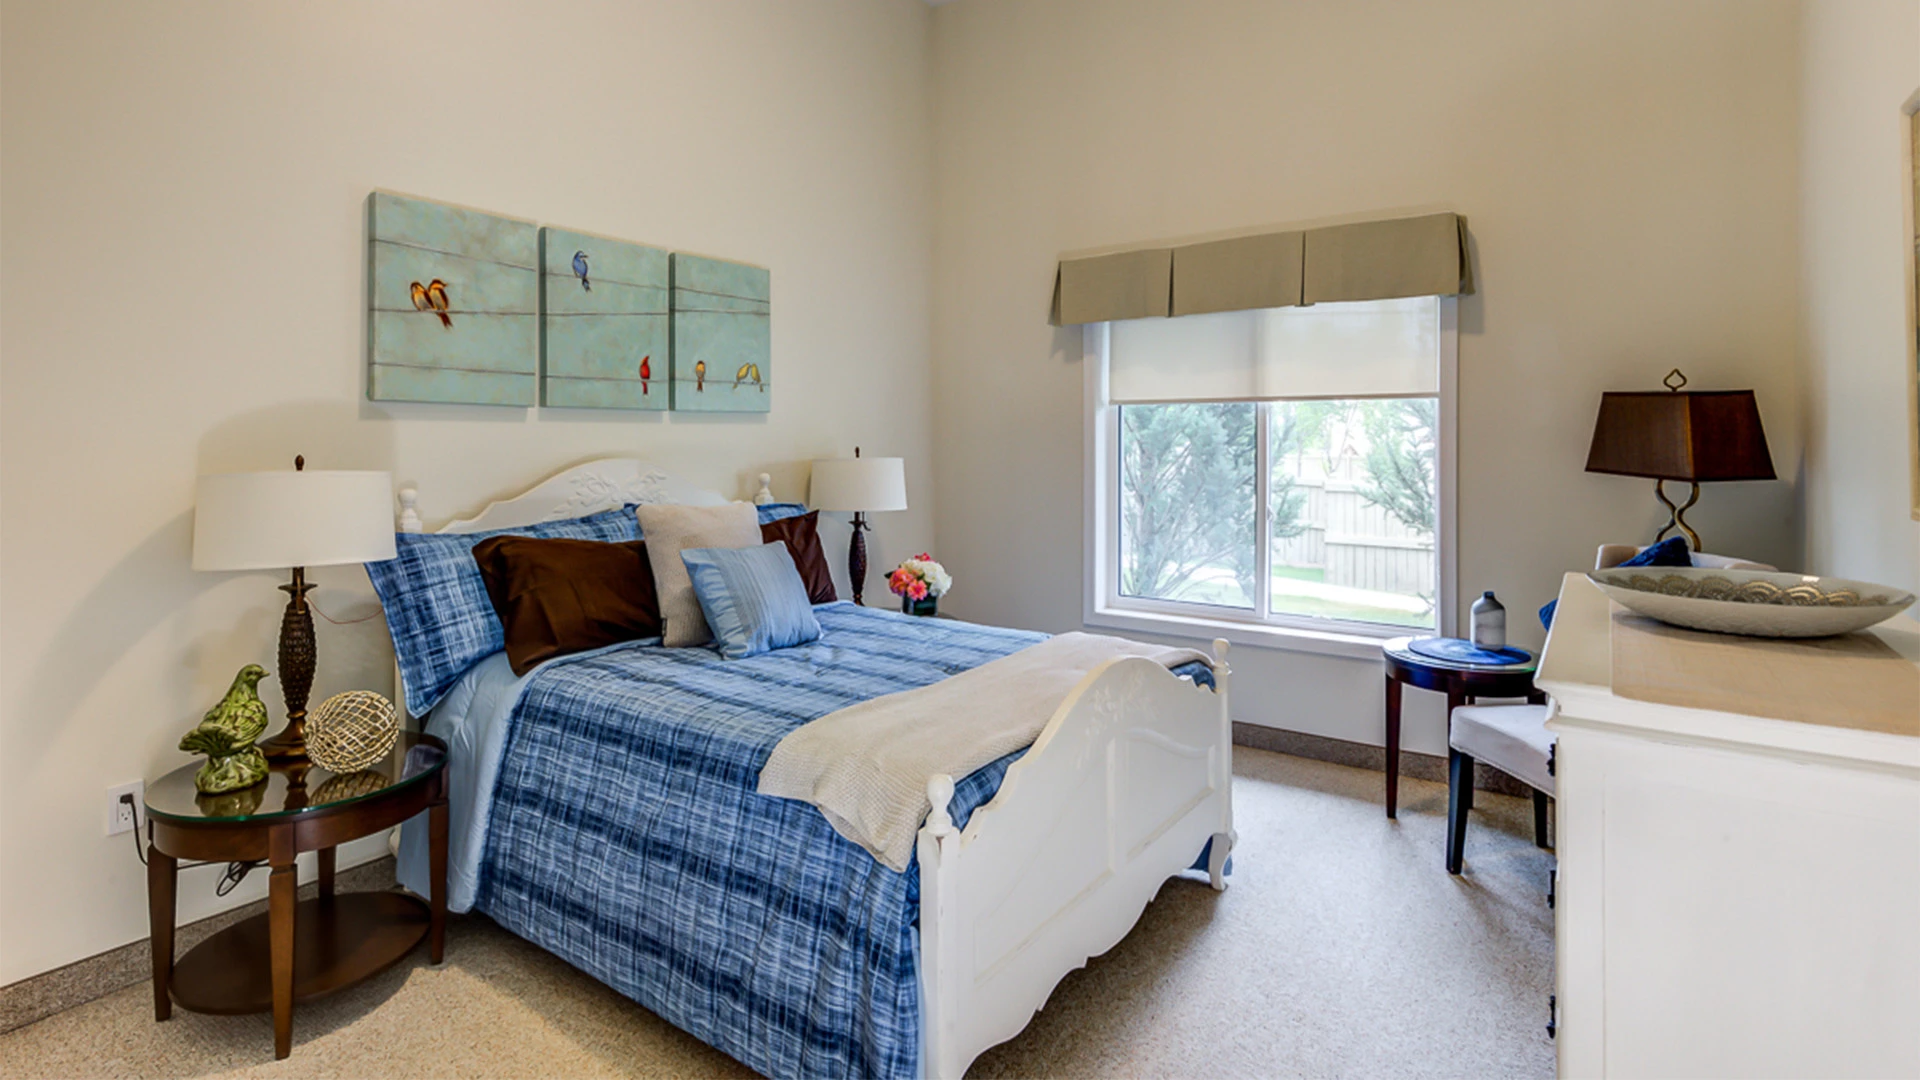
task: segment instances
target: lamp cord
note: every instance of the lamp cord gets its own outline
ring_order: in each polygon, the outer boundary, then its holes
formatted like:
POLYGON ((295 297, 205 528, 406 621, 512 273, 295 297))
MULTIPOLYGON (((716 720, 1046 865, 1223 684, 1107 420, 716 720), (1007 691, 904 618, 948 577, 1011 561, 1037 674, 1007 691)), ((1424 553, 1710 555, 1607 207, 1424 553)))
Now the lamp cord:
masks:
MULTIPOLYGON (((262 864, 259 860, 228 862, 220 881, 216 883, 216 897, 225 897, 237 887, 253 869, 262 864)), ((149 861, 145 850, 140 843, 139 830, 137 826, 129 831, 136 850, 136 854, 143 866, 148 865, 149 861)), ((180 870, 219 864, 217 860, 177 863, 175 869, 180 870)), ((132 807, 134 798, 129 794, 123 794, 120 801, 132 807)))
POLYGON ((323 619, 331 624, 339 626, 351 625, 368 621, 381 615, 383 611, 377 607, 367 615, 353 619, 342 620, 333 618, 318 606, 310 597, 307 605, 323 619))

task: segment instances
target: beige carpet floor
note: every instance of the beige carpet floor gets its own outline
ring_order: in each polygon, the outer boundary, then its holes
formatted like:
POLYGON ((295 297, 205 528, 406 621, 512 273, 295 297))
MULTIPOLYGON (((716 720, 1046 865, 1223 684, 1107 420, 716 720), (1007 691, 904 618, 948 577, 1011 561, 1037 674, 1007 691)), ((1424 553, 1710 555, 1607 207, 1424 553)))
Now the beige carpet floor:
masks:
MULTIPOLYGON (((1442 867, 1446 791, 1442 785, 1403 780, 1400 820, 1383 818, 1380 774, 1238 747, 1236 813, 1240 841, 1231 888, 1219 895, 1198 881, 1171 880, 1122 944, 1065 979, 1025 1032, 977 1060, 972 1076, 1259 1077, 1550 1077, 1555 1069, 1545 1030, 1552 969, 1551 914, 1544 901, 1551 856, 1532 847, 1528 803, 1482 793, 1469 834, 1466 874, 1451 878, 1442 867)), ((434 969, 419 956, 356 989, 296 1011, 293 1056, 274 1063, 268 1017, 208 1017, 178 1010, 165 1025, 152 1022, 150 987, 139 985, 0 1036, 0 1075, 11 1077, 332 1077, 737 1076, 748 1071, 550 955, 475 916, 452 924, 445 965, 434 969)))

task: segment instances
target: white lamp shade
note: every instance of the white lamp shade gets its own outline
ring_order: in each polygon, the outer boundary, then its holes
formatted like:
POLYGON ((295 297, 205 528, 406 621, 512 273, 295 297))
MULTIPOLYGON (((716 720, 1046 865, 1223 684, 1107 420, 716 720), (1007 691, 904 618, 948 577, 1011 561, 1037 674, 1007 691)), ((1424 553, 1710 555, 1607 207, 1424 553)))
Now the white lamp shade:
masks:
POLYGON ((875 512, 898 511, 907 509, 903 459, 894 457, 815 460, 812 464, 809 504, 816 509, 832 511, 875 512))
POLYGON ((276 471, 206 475, 199 478, 195 514, 193 566, 196 570, 280 569, 386 560, 395 557, 391 474, 371 471, 276 471))

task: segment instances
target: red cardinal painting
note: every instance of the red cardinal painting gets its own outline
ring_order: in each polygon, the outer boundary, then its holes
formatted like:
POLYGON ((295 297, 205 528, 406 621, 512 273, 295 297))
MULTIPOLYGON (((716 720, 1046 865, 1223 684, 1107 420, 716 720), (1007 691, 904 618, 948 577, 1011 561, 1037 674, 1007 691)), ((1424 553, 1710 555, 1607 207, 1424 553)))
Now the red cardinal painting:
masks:
POLYGON ((649 395, 648 382, 651 376, 650 355, 643 357, 638 370, 642 384, 643 396, 649 395))

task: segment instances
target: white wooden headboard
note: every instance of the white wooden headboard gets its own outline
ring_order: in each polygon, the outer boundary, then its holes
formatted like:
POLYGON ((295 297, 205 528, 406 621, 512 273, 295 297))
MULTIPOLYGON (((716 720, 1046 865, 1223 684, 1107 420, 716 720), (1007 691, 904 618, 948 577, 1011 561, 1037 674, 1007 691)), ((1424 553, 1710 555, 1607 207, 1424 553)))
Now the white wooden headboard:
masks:
MULTIPOLYGON (((453 534, 471 533, 578 517, 633 504, 721 505, 731 501, 717 492, 677 479, 658 467, 634 458, 603 458, 573 466, 549 477, 520 494, 496 501, 471 518, 454 520, 433 532, 453 534)), ((417 512, 417 488, 408 485, 398 492, 397 532, 427 532, 417 512)), ((758 475, 758 490, 752 499, 757 505, 772 502, 769 473, 758 475)))

